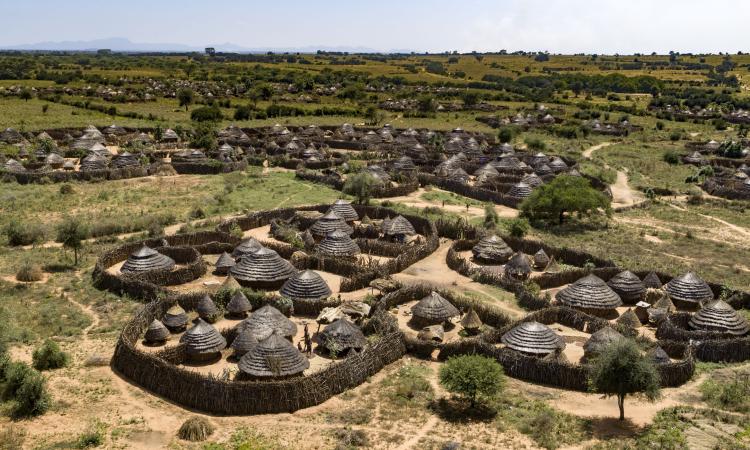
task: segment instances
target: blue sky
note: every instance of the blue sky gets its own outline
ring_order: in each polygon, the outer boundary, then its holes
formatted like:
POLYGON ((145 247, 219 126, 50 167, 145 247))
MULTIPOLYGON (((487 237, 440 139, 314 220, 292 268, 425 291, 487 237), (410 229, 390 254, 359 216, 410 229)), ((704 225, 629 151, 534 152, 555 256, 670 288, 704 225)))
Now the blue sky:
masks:
POLYGON ((548 50, 552 52, 625 53, 658 51, 707 52, 750 50, 750 1, 744 0, 566 0, 447 0, 303 1, 272 2, 264 1, 131 0, 124 3, 86 0, 0 0, 0 47, 51 41, 72 41, 124 37, 134 42, 184 44, 198 47, 228 42, 248 48, 326 46, 366 47, 381 51, 396 49, 437 52, 446 51, 548 50))

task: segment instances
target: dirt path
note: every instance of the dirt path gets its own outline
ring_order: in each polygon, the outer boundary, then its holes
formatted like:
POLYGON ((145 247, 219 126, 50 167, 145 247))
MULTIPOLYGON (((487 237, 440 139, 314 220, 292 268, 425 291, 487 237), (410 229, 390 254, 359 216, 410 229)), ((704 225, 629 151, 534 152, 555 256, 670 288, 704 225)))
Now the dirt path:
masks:
MULTIPOLYGON (((613 208, 628 207, 646 201, 641 193, 632 189, 629 185, 627 172, 627 168, 623 170, 618 170, 615 183, 609 186, 613 196, 612 205, 613 208)), ((614 144, 611 142, 604 142, 586 149, 582 154, 585 158, 591 159, 594 152, 614 144)), ((610 169, 610 165, 604 164, 604 169, 610 169)))
POLYGON ((595 151, 602 149, 613 144, 612 142, 605 142, 592 146, 587 149, 583 151, 582 156, 590 159, 595 151))
MULTIPOLYGON (((424 194, 430 192, 437 192, 449 195, 453 193, 432 186, 429 192, 424 188, 420 188, 413 192, 405 196, 395 197, 386 199, 395 203, 401 203, 405 205, 417 208, 432 207, 439 207, 447 212, 458 214, 470 219, 473 218, 484 217, 484 208, 479 206, 471 206, 467 209, 465 205, 456 205, 446 204, 444 207, 440 201, 428 201, 421 197, 424 194)), ((507 218, 513 218, 518 216, 518 210, 501 205, 495 205, 495 210, 500 217, 507 218)))
POLYGON ((397 447, 396 450, 406 450, 414 448, 419 442, 422 438, 426 437, 429 432, 433 429, 438 422, 438 417, 432 415, 428 420, 412 437, 402 444, 397 447))

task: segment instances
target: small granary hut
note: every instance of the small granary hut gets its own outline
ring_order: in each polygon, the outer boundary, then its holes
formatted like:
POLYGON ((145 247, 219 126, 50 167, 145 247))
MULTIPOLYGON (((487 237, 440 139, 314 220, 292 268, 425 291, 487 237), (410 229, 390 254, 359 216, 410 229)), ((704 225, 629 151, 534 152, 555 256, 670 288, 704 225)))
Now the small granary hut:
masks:
POLYGON ((229 270, 236 265, 235 259, 231 255, 226 252, 223 252, 216 261, 214 273, 217 275, 224 275, 228 274, 229 270))
POLYGON ((511 258, 504 267, 504 274, 508 277, 518 280, 525 280, 530 276, 532 269, 528 256, 522 252, 516 252, 511 258))
POLYGON ((645 324, 649 322, 649 316, 648 312, 652 305, 644 301, 639 301, 635 306, 634 313, 638 318, 641 324, 645 324))
POLYGON ((240 287, 242 287, 230 273, 220 286, 220 290, 227 290, 231 292, 242 288, 240 287))
POLYGON ((401 215, 399 215, 386 223, 383 223, 383 234, 387 237, 402 241, 407 237, 416 235, 416 232, 412 224, 405 218, 401 215))
POLYGON ((341 231, 335 231, 328 234, 319 244, 317 248, 317 251, 320 256, 335 258, 347 258, 351 259, 356 257, 361 252, 356 242, 352 240, 348 233, 341 231))
POLYGON ((243 330, 238 332, 235 338, 232 342, 230 346, 234 351, 233 356, 239 358, 254 348, 258 343, 257 339, 254 337, 253 333, 249 330, 243 330))
POLYGON ((173 333, 178 333, 184 331, 188 322, 188 316, 183 308, 178 305, 175 305, 169 308, 162 319, 162 323, 173 333))
POLYGON ((284 378, 301 375, 309 366, 309 361, 294 345, 275 331, 269 337, 261 341, 249 351, 243 355, 238 363, 238 367, 243 377, 253 379, 284 378))
POLYGON ((642 280, 645 287, 649 289, 661 289, 663 286, 659 278, 654 271, 650 271, 642 280))
POLYGON ((533 321, 535 322, 523 322, 506 333, 500 339, 506 347, 520 352, 537 356, 541 356, 560 351, 565 348, 565 344, 564 340, 546 325, 533 321))
POLYGON ((119 270, 123 273, 138 273, 159 270, 169 271, 173 269, 175 265, 175 261, 171 258, 156 251, 144 245, 139 249, 131 254, 119 270))
POLYGON ((81 160, 80 165, 80 171, 93 171, 106 170, 108 162, 106 158, 95 153, 91 153, 81 160))
POLYGON ((117 155, 112 161, 112 166, 115 168, 140 167, 141 163, 138 157, 128 152, 124 152, 117 155))
POLYGON ((75 170, 75 163, 72 161, 65 161, 62 168, 67 171, 71 171, 75 170))
POLYGON ((214 323, 219 318, 220 314, 218 309, 213 301, 207 293, 195 304, 195 309, 201 319, 202 319, 209 323, 214 323))
POLYGON ((694 151, 694 152, 688 155, 683 157, 683 162, 687 164, 702 165, 705 161, 701 153, 697 151, 694 151))
POLYGON ((214 359, 220 356, 220 352, 225 348, 227 344, 225 338, 210 324, 199 318, 196 324, 185 332, 180 339, 181 343, 185 344, 185 352, 189 360, 194 361, 205 361, 214 359))
POLYGON ((745 318, 727 303, 721 300, 714 300, 704 306, 690 318, 689 325, 692 329, 699 330, 720 332, 738 336, 745 336, 750 330, 750 326, 745 318))
POLYGON ((44 160, 46 164, 55 169, 61 169, 65 163, 65 159, 58 154, 53 152, 47 155, 44 160))
POLYGON ((245 295, 241 290, 236 290, 226 306, 226 310, 229 317, 235 319, 241 319, 246 318, 248 313, 253 309, 251 304, 245 295))
POLYGON ((630 308, 628 308, 627 311, 620 315, 616 321, 619 324, 632 328, 638 328, 642 326, 641 322, 639 318, 634 311, 630 308))
POLYGON ((242 321, 238 326, 238 331, 250 330, 259 342, 271 335, 272 332, 276 332, 280 335, 291 340, 295 335, 297 331, 297 326, 277 309, 270 305, 266 305, 251 313, 249 318, 242 321))
POLYGON ((430 325, 441 324, 460 314, 459 310, 437 292, 433 291, 425 297, 411 308, 412 316, 412 321, 420 327, 430 325))
POLYGON ((689 272, 674 278, 663 287, 674 303, 686 308, 697 308, 704 303, 713 300, 713 292, 706 282, 693 272, 689 272))
POLYGON ((274 250, 263 247, 254 253, 244 255, 237 265, 230 269, 230 273, 240 284, 254 288, 265 289, 278 289, 286 280, 297 272, 295 268, 290 263, 279 256, 274 250))
POLYGON ((175 143, 179 141, 179 136, 175 131, 171 129, 168 129, 163 132, 160 140, 161 142, 170 143, 175 143))
POLYGON ((5 171, 18 173, 19 172, 25 172, 27 171, 25 167, 20 163, 14 159, 10 157, 5 163, 3 168, 5 171))
POLYGON ((350 349, 362 349, 366 344, 366 338, 360 329, 355 325, 350 322, 347 318, 343 317, 326 326, 319 336, 320 340, 322 346, 327 349, 329 353, 335 353, 339 354, 350 349))
POLYGON ((360 219, 358 214, 349 201, 342 199, 337 199, 327 212, 333 212, 346 222, 350 223, 360 219))
POLYGON ((526 198, 530 196, 532 192, 532 187, 527 184, 523 182, 519 182, 512 186, 508 191, 506 195, 511 197, 521 199, 526 198))
POLYGON ((250 238, 243 241, 238 245, 234 249, 231 256, 235 258, 236 262, 239 262, 242 258, 244 256, 248 254, 254 253, 264 247, 254 238, 250 238))
POLYGON ((584 357, 587 361, 597 356, 608 346, 624 338, 624 336, 612 328, 607 326, 606 326, 591 335, 584 345, 584 357))
POLYGON ((651 349, 648 353, 649 358, 656 364, 666 364, 672 362, 669 356, 661 347, 657 345, 657 346, 651 349))
POLYGON ((343 232, 350 236, 353 233, 353 229, 339 215, 332 211, 329 211, 312 225, 309 230, 316 239, 321 239, 325 237, 330 233, 337 231, 343 232))
POLYGON ((550 258, 544 250, 540 248, 533 256, 534 266, 538 270, 544 270, 550 262, 550 258))
POLYGON ((472 252, 476 260, 483 263, 492 264, 502 264, 508 261, 513 255, 513 250, 509 247, 505 241, 496 235, 492 234, 484 237, 472 248, 472 252))
POLYGON ((148 327, 144 335, 144 340, 147 344, 152 345, 162 344, 168 340, 170 336, 170 333, 166 326, 161 322, 155 319, 154 319, 148 327))
POLYGON ((657 308, 666 310, 668 312, 672 312, 676 311, 676 307, 668 295, 663 295, 653 306, 653 308, 657 308))
POLYGON ((316 272, 312 270, 304 270, 289 278, 284 284, 280 290, 280 294, 285 297, 295 301, 319 301, 328 298, 332 293, 330 288, 322 277, 316 272))
POLYGON ((469 335, 473 335, 478 334, 481 330, 483 324, 477 313, 476 313, 472 307, 468 311, 460 321, 460 323, 463 328, 469 335))
POLYGON ((562 305, 572 307, 593 314, 603 316, 610 315, 616 311, 614 309, 622 305, 622 301, 618 295, 600 278, 593 274, 589 274, 571 284, 557 293, 556 298, 562 305))
POLYGON ((617 274, 610 279, 607 284, 613 291, 619 295, 623 302, 630 304, 634 304, 643 299, 646 293, 646 287, 637 275, 627 270, 617 274))

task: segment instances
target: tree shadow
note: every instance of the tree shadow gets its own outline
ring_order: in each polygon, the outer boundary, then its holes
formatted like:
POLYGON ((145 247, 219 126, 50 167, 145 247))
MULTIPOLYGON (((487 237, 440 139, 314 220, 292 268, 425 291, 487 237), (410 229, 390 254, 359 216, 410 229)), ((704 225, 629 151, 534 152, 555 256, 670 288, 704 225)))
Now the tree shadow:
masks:
POLYGON ((468 402, 462 400, 451 398, 440 398, 430 402, 429 407, 443 420, 453 423, 486 422, 494 419, 498 412, 492 407, 482 404, 477 404, 472 407, 468 402))
POLYGON ((615 417, 597 417, 589 419, 591 432, 594 438, 602 440, 606 440, 618 438, 632 438, 636 436, 642 431, 642 427, 636 424, 630 419, 620 420, 615 417))

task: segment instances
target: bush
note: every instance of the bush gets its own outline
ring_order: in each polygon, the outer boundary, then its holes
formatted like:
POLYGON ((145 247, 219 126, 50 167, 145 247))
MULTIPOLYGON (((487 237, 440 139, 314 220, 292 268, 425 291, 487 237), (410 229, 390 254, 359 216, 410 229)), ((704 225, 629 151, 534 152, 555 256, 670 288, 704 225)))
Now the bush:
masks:
POLYGON ((663 154, 663 160, 667 163, 671 165, 675 165, 679 163, 680 159, 680 157, 678 153, 672 150, 669 150, 663 154))
POLYGON ((675 132, 670 133, 670 140, 674 142, 679 141, 682 137, 682 133, 678 131, 673 131, 675 132))
POLYGON ((49 339, 47 339, 41 346, 34 350, 32 357, 33 365, 34 368, 40 371, 65 367, 69 361, 69 355, 61 350, 57 343, 49 339))
POLYGON ((75 447, 78 449, 83 449, 99 447, 103 444, 105 439, 103 425, 97 421, 96 423, 92 424, 88 430, 79 435, 76 441, 75 447))
POLYGON ((528 232, 530 226, 527 220, 523 218, 515 218, 506 222, 506 227, 510 235, 514 237, 523 238, 528 232))
POLYGON ((550 182, 539 187, 532 192, 531 196, 522 202, 519 208, 522 216, 533 221, 545 223, 551 225, 556 223, 562 225, 567 215, 575 214, 580 217, 587 217, 600 215, 602 210, 607 216, 611 215, 611 200, 603 193, 592 188, 588 180, 582 177, 577 177, 562 175, 557 177, 550 182))
POLYGON ((700 387, 703 400, 711 406, 717 408, 730 411, 742 413, 746 413, 750 411, 750 380, 738 373, 733 380, 718 382, 714 380, 709 380, 703 383, 700 387))
POLYGON ((546 149, 546 143, 540 139, 536 138, 532 138, 530 137, 525 139, 525 142, 529 149, 532 150, 542 151, 546 149))
POLYGON ((509 127, 502 127, 498 132, 498 138, 501 143, 507 143, 511 142, 516 134, 516 129, 509 127))
POLYGON ((337 450, 346 450, 358 447, 369 447, 369 440, 365 431, 361 430, 355 430, 348 427, 336 430, 335 430, 334 434, 338 442, 334 449, 337 450))
POLYGON ((220 122, 223 118, 221 111, 217 106, 207 106, 194 109, 191 113, 191 120, 197 122, 220 122))
POLYGON ((504 373, 501 365, 494 360, 483 356, 475 355, 465 355, 451 358, 440 368, 439 377, 440 382, 447 391, 457 395, 469 401, 473 408, 478 401, 491 398, 501 391, 504 383, 504 373))
POLYGON ((67 183, 65 183, 60 185, 59 189, 59 193, 62 195, 69 195, 75 193, 74 189, 72 185, 67 183))
POLYGON ((367 172, 361 172, 348 178, 343 188, 343 192, 356 197, 356 203, 365 205, 368 204, 371 197, 375 182, 375 178, 367 172))
POLYGON ((191 441, 204 441, 214 432, 214 428, 206 418, 196 416, 188 419, 181 426, 177 434, 180 439, 191 441))
POLYGON ((34 282, 42 280, 43 276, 42 270, 39 265, 33 264, 27 262, 21 266, 16 274, 16 280, 23 282, 34 282))
POLYGON ((8 244, 11 246, 19 246, 35 244, 44 241, 44 231, 38 224, 23 223, 13 218, 3 229, 3 234, 5 234, 8 240, 8 244))
POLYGON ((5 371, 6 382, 2 394, 2 400, 10 402, 10 413, 12 417, 17 418, 36 416, 44 413, 48 409, 50 400, 46 388, 46 384, 42 374, 23 363, 15 362, 9 364, 5 371))

